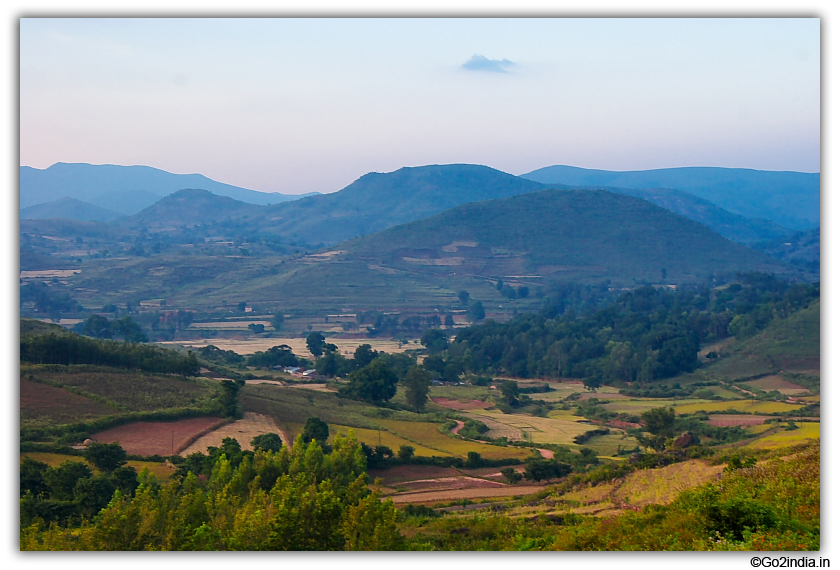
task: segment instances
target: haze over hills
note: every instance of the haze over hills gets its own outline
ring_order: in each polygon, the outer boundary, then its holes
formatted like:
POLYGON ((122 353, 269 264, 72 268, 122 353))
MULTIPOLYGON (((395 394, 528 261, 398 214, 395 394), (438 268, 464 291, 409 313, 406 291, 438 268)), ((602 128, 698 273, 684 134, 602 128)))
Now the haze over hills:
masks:
POLYGON ((667 285, 708 280, 709 276, 753 270, 787 274, 794 273, 776 260, 728 240, 708 228, 641 199, 605 191, 550 189, 507 198, 463 204, 445 212, 339 244, 328 251, 291 258, 230 258, 226 256, 179 256, 106 260, 72 278, 75 290, 85 292, 79 301, 94 306, 127 298, 167 298, 167 306, 218 307, 237 298, 259 306, 282 306, 308 312, 342 310, 343 306, 361 310, 431 309, 457 302, 456 292, 465 288, 476 299, 499 303, 496 280, 536 288, 551 281, 600 283, 609 279, 615 287, 630 287, 644 283, 667 285))
POLYGON ((26 166, 20 166, 20 204, 22 208, 53 201, 64 197, 75 198, 102 207, 116 209, 124 214, 132 214, 149 205, 148 194, 155 194, 159 198, 185 188, 201 188, 222 196, 226 196, 249 203, 267 205, 297 199, 301 196, 259 192, 214 181, 200 174, 175 174, 146 166, 94 165, 83 163, 57 163, 46 169, 38 169, 26 166), (137 202, 119 199, 120 209, 110 197, 127 192, 132 194, 141 193, 145 198, 137 202))
POLYGON ((263 207, 224 196, 219 196, 209 191, 201 189, 183 189, 169 195, 138 213, 119 222, 121 226, 132 228, 145 228, 152 231, 174 230, 179 227, 203 224, 258 215, 263 211, 263 207))
POLYGON ((272 232, 291 237, 303 238, 312 243, 335 243, 429 216, 464 203, 512 196, 542 189, 543 185, 484 166, 461 164, 402 168, 392 173, 368 173, 339 192, 309 197, 298 201, 275 205, 265 209, 265 219, 272 232))
POLYGON ((673 168, 625 172, 589 169, 559 165, 542 168, 522 175, 523 178, 544 183, 559 183, 568 185, 609 186, 628 188, 671 188, 685 191, 710 201, 731 212, 750 218, 762 218, 791 229, 804 230, 818 226, 820 222, 820 173, 811 173, 764 171, 734 168, 700 167, 673 168))
POLYGON ((640 198, 707 226, 728 239, 750 246, 761 241, 784 239, 795 232, 765 219, 747 218, 724 209, 709 201, 684 191, 667 188, 648 188, 642 189, 607 187, 601 189, 640 198))
POLYGON ((109 222, 123 216, 120 212, 107 209, 73 198, 64 197, 54 201, 36 205, 21 209, 20 214, 20 219, 43 219, 62 218, 83 221, 109 222))
POLYGON ((509 198, 462 205, 437 215, 339 245, 336 249, 349 252, 342 258, 357 258, 386 267, 409 271, 463 273, 495 278, 527 275, 602 279, 675 283, 706 278, 711 273, 757 270, 780 271, 784 268, 774 260, 755 251, 730 241, 701 225, 643 200, 605 191, 550 189, 509 198))

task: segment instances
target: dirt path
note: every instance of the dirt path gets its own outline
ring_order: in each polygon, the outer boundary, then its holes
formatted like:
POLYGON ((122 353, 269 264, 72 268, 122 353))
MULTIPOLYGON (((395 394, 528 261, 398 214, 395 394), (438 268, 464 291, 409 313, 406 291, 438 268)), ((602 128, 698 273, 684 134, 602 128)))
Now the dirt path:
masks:
POLYGON ((180 453, 181 457, 197 452, 206 453, 209 446, 221 447, 223 438, 231 437, 236 439, 240 444, 243 450, 252 450, 251 440, 258 435, 269 433, 277 433, 282 439, 284 446, 288 446, 292 443, 287 433, 276 425, 273 419, 268 416, 251 412, 245 412, 245 418, 223 426, 201 437, 180 453))
POLYGON ((539 450, 541 456, 546 459, 553 459, 554 457, 554 452, 550 450, 544 449, 538 449, 538 452, 539 450))
POLYGON ((456 427, 455 427, 450 430, 452 434, 457 435, 459 431, 463 428, 465 424, 464 422, 459 420, 455 420, 457 424, 456 427))

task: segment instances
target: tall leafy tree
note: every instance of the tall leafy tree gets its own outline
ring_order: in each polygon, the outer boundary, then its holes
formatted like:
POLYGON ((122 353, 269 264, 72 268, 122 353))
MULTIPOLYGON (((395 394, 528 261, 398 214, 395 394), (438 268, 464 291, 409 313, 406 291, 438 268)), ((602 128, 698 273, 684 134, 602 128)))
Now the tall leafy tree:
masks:
POLYGON ((427 402, 432 379, 429 371, 419 366, 413 366, 408 371, 403 381, 406 388, 406 402, 418 413, 424 408, 427 402))
POLYGON ((366 366, 351 373, 348 377, 348 383, 339 388, 339 395, 376 404, 383 403, 391 399, 396 393, 398 378, 395 372, 384 359, 377 358, 366 366))

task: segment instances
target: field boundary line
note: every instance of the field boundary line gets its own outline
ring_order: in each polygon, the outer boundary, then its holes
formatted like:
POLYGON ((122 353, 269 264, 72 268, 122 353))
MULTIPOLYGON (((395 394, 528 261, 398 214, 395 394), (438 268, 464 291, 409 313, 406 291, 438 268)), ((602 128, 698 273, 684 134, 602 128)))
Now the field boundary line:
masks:
POLYGON ((226 425, 235 421, 231 418, 223 418, 218 422, 190 437, 174 451, 174 455, 179 455, 180 453, 188 448, 200 438, 218 429, 224 425, 226 425))

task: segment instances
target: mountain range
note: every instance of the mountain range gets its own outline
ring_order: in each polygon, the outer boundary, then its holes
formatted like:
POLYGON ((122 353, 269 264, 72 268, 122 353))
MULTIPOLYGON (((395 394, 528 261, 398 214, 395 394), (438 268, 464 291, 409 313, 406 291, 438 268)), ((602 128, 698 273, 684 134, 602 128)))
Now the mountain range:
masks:
POLYGON ((147 166, 94 165, 83 163, 57 163, 45 169, 38 169, 26 166, 20 166, 20 207, 25 208, 65 198, 74 198, 102 208, 114 210, 124 215, 134 214, 156 202, 166 195, 185 188, 202 188, 220 196, 226 196, 248 203, 266 205, 297 199, 302 196, 260 192, 218 182, 199 174, 175 174, 147 166))
POLYGON ((609 186, 627 188, 669 188, 688 192, 711 202, 733 213, 749 218, 761 218, 791 229, 800 230, 812 229, 820 224, 820 174, 782 171, 765 171, 735 168, 697 167, 673 168, 637 171, 614 171, 587 169, 561 165, 542 168, 522 175, 523 178, 549 184, 596 186, 609 186))

